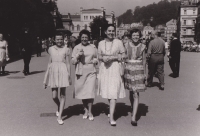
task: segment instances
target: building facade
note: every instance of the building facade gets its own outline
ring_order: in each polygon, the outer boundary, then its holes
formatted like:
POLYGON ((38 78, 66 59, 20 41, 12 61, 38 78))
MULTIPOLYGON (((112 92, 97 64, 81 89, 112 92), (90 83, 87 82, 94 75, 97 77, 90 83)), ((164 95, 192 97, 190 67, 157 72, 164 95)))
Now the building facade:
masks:
POLYGON ((143 33, 143 37, 147 37, 149 34, 150 33, 155 30, 154 29, 154 28, 149 25, 151 24, 146 24, 148 25, 144 27, 143 30, 142 35, 143 33))
POLYGON ((180 41, 183 42, 192 41, 192 43, 195 39, 195 27, 197 15, 198 12, 197 7, 197 1, 195 0, 183 0, 181 3, 180 7, 179 8, 179 16, 177 22, 178 20, 177 25, 177 31, 179 35, 180 41))
POLYGON ((90 27, 90 23, 92 22, 95 17, 105 17, 109 24, 111 24, 115 23, 115 21, 114 12, 111 13, 111 15, 106 15, 105 13, 105 9, 103 7, 100 9, 83 9, 81 6, 80 10, 80 14, 77 14, 77 13, 73 15, 69 14, 67 15, 63 15, 63 19, 62 17, 64 28, 71 31, 73 36, 78 37, 80 31, 84 29, 91 31, 90 27), (69 22, 70 18, 72 22, 71 24, 66 22, 65 24, 65 19, 67 22, 67 18, 69 22))
POLYGON ((167 41, 168 42, 169 42, 172 35, 172 34, 177 32, 177 20, 173 19, 172 19, 166 23, 165 32, 165 37, 167 41))

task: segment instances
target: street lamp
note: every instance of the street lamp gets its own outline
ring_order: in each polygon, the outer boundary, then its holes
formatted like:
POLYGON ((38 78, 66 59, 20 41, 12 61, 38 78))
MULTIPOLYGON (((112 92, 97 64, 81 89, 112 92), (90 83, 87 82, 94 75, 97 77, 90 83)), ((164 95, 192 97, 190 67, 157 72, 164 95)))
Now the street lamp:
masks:
POLYGON ((101 36, 101 26, 100 28, 100 38, 101 36))

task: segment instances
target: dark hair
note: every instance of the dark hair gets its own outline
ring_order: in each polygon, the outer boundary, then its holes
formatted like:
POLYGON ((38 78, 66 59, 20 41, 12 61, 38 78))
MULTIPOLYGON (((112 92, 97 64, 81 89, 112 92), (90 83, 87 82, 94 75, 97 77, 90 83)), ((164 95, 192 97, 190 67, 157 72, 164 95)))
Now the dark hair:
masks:
POLYGON ((64 34, 62 32, 58 32, 55 34, 55 38, 57 36, 62 36, 64 39, 64 34))
POLYGON ((172 35, 177 38, 177 33, 173 33, 172 35))
POLYGON ((130 31, 130 35, 132 38, 132 34, 135 33, 139 33, 139 37, 142 37, 142 34, 140 30, 138 29, 133 29, 130 31))
POLYGON ((161 37, 161 32, 157 32, 157 36, 160 37, 161 37))
POLYGON ((88 40, 90 40, 90 32, 87 30, 83 29, 79 34, 79 36, 80 40, 83 34, 84 34, 88 36, 88 40))
POLYGON ((115 28, 113 29, 117 28, 113 25, 115 24, 108 24, 105 26, 105 30, 104 30, 105 32, 108 28, 109 27, 111 26, 115 28))

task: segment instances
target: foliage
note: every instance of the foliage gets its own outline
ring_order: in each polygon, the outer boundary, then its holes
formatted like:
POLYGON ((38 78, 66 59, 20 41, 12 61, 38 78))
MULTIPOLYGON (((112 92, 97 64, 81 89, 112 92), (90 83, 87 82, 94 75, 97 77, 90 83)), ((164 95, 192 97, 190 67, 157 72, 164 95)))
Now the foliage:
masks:
POLYGON ((0 26, 0 31, 2 31, 18 39, 23 39, 22 34, 23 28, 28 26, 33 37, 38 36, 42 37, 46 37, 53 36, 55 32, 55 26, 54 24, 52 15, 45 8, 41 1, 42 0, 0 0, 0 19, 1 17, 0 26))
POLYGON ((105 35, 104 31, 106 26, 107 26, 108 22, 106 19, 100 16, 96 17, 92 20, 94 21, 90 23, 90 24, 91 31, 92 39, 100 39, 101 37, 105 37, 105 35))
POLYGON ((122 23, 126 24, 130 24, 134 22, 141 22, 145 25, 147 25, 149 23, 152 25, 150 26, 155 26, 159 24, 164 24, 168 21, 172 19, 176 19, 178 14, 178 8, 180 4, 180 1, 176 1, 170 2, 168 0, 164 0, 157 3, 158 4, 154 3, 143 7, 137 6, 135 8, 133 13, 131 9, 130 9, 126 11, 127 12, 123 14, 118 17, 118 21, 119 21, 118 25, 120 25, 122 23), (150 21, 150 18, 153 17, 153 21, 150 21))

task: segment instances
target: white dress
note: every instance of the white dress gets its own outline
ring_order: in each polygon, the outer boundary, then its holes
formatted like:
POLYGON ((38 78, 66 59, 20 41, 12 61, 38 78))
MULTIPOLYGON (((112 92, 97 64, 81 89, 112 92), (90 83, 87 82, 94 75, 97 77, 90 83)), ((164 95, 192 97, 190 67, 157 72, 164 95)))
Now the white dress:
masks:
POLYGON ((51 59, 52 59, 50 64, 47 69, 44 80, 44 84, 45 84, 51 87, 51 88, 55 88, 68 87, 69 85, 69 78, 70 74, 67 68, 66 63, 66 56, 69 56, 70 54, 70 50, 65 47, 61 48, 57 48, 56 46, 53 46, 49 48, 49 54, 51 55, 51 59))
MULTIPOLYGON (((106 64, 103 62, 100 63, 99 72, 98 92, 98 94, 102 96, 102 98, 112 99, 123 98, 125 97, 125 91, 124 86, 120 73, 120 67, 121 65, 117 62, 119 61, 114 61, 107 64, 106 64)), ((114 39, 113 42, 107 42, 104 40, 99 43, 98 50, 98 54, 107 55, 117 55, 120 53, 124 53, 125 51, 123 44, 120 40, 116 39, 114 39)))
POLYGON ((4 40, 2 41, 0 41, 0 68, 2 66, 6 66, 6 50, 7 46, 8 46, 6 41, 4 40))

